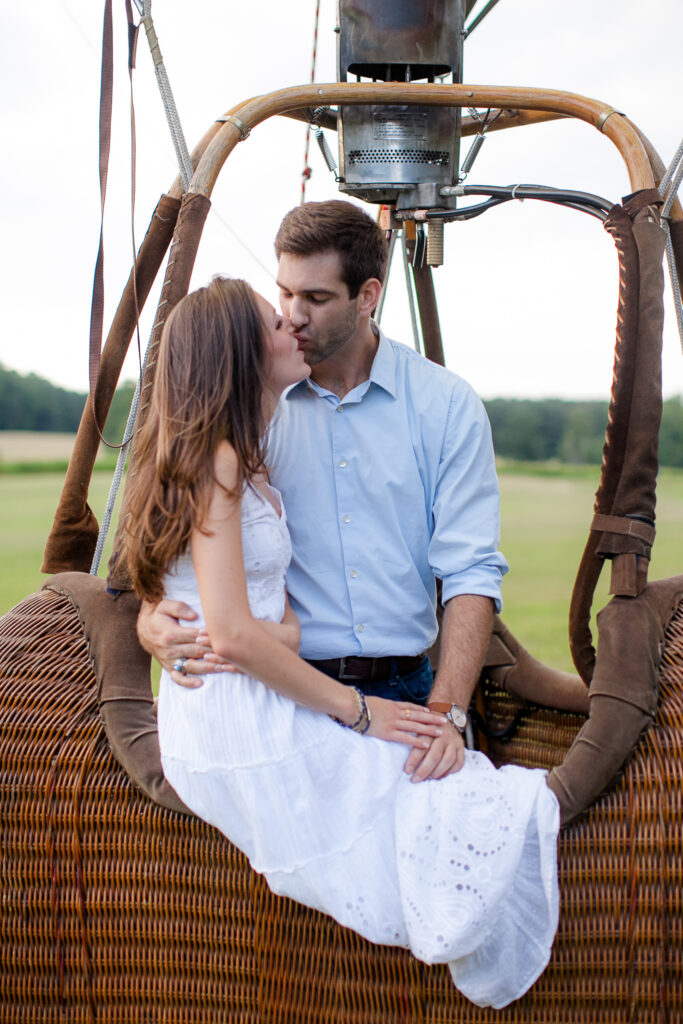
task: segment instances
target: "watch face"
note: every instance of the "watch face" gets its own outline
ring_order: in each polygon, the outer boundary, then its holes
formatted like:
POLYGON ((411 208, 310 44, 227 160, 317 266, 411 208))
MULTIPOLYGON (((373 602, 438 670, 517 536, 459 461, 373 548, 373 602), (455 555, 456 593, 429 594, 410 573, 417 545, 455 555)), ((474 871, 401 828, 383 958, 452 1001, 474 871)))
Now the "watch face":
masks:
POLYGON ((455 727, 462 732, 465 730, 467 723, 467 715, 465 711, 457 705, 452 705, 448 716, 455 727))

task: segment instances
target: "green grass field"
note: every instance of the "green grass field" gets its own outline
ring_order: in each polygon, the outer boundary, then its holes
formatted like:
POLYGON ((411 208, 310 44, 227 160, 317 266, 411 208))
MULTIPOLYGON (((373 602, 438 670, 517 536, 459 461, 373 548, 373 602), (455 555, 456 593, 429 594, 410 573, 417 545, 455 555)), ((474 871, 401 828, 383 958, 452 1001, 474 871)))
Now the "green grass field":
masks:
MULTIPOLYGON (((0 575, 0 615, 6 611, 27 595, 39 589, 46 578, 40 571, 45 543, 49 533, 63 483, 63 473, 22 473, 0 475, 0 564, 2 568, 0 575)), ((99 522, 106 506, 112 475, 110 471, 96 471, 93 475, 89 495, 89 502, 99 522)), ((103 557, 104 572, 111 547, 111 535, 103 557)))
MULTIPOLYGON (((553 468, 552 472, 529 465, 503 468, 500 477, 502 501, 502 548, 512 568, 504 583, 504 620, 525 646, 543 661, 561 668, 571 668, 567 639, 568 606, 575 573, 586 540, 599 471, 586 468, 553 468)), ((0 474, 0 615, 40 587, 45 577, 40 572, 42 554, 62 484, 62 475, 54 473, 0 474)), ((661 578, 683 572, 683 471, 663 470, 659 479, 658 527, 650 578, 661 578)), ((90 491, 90 505, 100 521, 112 478, 110 472, 95 472, 90 491)), ((610 569, 606 567, 595 604, 596 611, 606 602, 610 569)), ((102 563, 105 572, 111 537, 102 563)))
MULTIPOLYGON (((558 470, 557 475, 540 474, 531 468, 516 467, 514 472, 502 471, 500 477, 502 512, 501 547, 511 567, 504 583, 504 620, 521 642, 539 659, 560 668, 572 670, 567 637, 568 610, 574 579, 587 538, 599 472, 589 468, 558 470)), ((683 573, 683 471, 662 469, 658 483, 657 532, 649 578, 656 579, 683 573)), ((608 600, 610 566, 605 565, 594 601, 594 611, 598 611, 608 600)))

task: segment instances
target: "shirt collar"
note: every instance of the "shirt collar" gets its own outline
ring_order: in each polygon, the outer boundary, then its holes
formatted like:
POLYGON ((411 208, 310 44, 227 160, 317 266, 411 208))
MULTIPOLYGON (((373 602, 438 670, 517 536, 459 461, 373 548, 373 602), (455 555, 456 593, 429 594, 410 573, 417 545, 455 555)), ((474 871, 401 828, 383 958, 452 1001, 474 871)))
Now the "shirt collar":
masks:
MULTIPOLYGON (((379 341, 378 348, 372 366, 368 384, 376 384, 395 399, 397 390, 396 385, 396 357, 392 344, 386 337, 379 326, 371 320, 371 326, 379 341)), ((286 393, 284 397, 290 399, 303 394, 312 390, 317 392, 308 378, 292 386, 286 393)))
POLYGON ((371 369, 370 382, 376 384, 395 398, 397 393, 396 380, 396 357, 392 343, 386 337, 379 326, 372 320, 371 325, 379 340, 378 349, 371 369))

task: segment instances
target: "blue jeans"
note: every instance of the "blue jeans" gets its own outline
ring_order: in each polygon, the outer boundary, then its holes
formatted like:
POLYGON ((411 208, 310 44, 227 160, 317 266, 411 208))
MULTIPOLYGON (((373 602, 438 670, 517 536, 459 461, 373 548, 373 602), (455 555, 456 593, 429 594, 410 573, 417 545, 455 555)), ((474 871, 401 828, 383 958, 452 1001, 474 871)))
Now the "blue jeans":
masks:
MULTIPOLYGON (((342 680, 345 684, 357 686, 367 696, 380 697, 392 700, 405 701, 425 705, 431 691, 433 680, 433 672, 429 658, 425 655, 423 660, 419 666, 409 674, 400 676, 394 667, 390 675, 384 678, 369 680, 342 680)), ((330 676, 336 678, 332 672, 324 672, 330 676)))

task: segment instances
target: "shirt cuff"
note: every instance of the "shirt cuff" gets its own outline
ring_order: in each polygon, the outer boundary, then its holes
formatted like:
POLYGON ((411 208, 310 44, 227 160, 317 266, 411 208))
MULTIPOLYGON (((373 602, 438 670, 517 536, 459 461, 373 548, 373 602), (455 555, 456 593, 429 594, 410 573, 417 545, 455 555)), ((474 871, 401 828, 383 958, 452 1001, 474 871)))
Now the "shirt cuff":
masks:
POLYGON ((497 566, 481 565, 461 573, 457 573, 443 578, 442 583, 442 604, 445 605, 447 601, 454 597, 468 594, 493 598, 496 613, 500 615, 503 605, 501 589, 503 570, 497 566))

